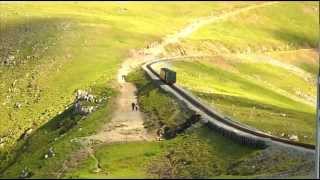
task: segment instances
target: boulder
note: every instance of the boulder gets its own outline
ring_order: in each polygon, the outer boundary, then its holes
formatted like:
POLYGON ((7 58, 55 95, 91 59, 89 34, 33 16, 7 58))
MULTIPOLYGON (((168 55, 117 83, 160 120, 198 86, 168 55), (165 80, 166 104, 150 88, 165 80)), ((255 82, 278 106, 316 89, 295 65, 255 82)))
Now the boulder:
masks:
POLYGON ((15 108, 19 108, 18 109, 22 107, 22 104, 17 102, 15 104, 15 108))
POLYGON ((54 153, 53 147, 50 147, 48 151, 44 156, 44 159, 48 159, 48 158, 56 156, 55 155, 55 151, 54 153))
POLYGON ((284 113, 281 113, 282 118, 283 117, 284 117, 288 116, 284 113))
POLYGON ((6 138, 2 137, 0 139, 0 144, 3 143, 4 143, 5 139, 6 138))
POLYGON ((291 135, 289 138, 289 140, 294 141, 299 141, 299 139, 297 135, 291 135))
POLYGON ((75 103, 74 106, 74 112, 82 115, 86 115, 92 113, 94 111, 94 107, 92 106, 83 106, 79 101, 75 103))
POLYGON ((19 176, 19 178, 28 178, 32 176, 32 172, 30 172, 28 168, 24 168, 21 172, 19 176))
POLYGON ((29 137, 33 130, 34 129, 30 128, 28 129, 20 136, 19 140, 23 139, 24 140, 25 140, 29 137))
POLYGON ((89 94, 87 91, 83 90, 77 90, 76 95, 76 101, 83 100, 87 101, 94 102, 94 100, 95 100, 93 95, 89 94))
POLYGON ((55 155, 55 151, 54 153, 53 147, 50 147, 48 151, 48 156, 50 157, 54 157, 55 155))

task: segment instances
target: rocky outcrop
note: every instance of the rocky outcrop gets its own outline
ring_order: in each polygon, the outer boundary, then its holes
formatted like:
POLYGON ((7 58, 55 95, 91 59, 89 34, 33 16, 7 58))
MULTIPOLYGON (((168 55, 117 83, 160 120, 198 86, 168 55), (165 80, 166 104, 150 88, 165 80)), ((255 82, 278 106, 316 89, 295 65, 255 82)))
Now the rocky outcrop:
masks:
POLYGON ((80 103, 82 102, 78 101, 77 101, 74 106, 74 112, 81 115, 86 115, 92 113, 94 110, 94 106, 86 106, 80 103))
POLYGON ((50 147, 48 151, 44 156, 44 159, 47 159, 55 156, 55 152, 53 151, 53 147, 50 147))
POLYGON ((94 102, 95 99, 93 95, 89 94, 90 93, 84 90, 77 90, 76 95, 76 101, 82 100, 92 102, 94 102))
POLYGON ((291 135, 289 138, 289 140, 295 141, 299 141, 299 139, 297 135, 291 135))
POLYGON ((33 174, 28 168, 24 168, 21 172, 19 176, 19 178, 30 178, 33 174))
POLYGON ((83 90, 77 90, 76 95, 74 106, 74 113, 82 115, 86 115, 91 113, 95 110, 95 106, 93 106, 93 102, 94 104, 96 101, 95 97, 87 91, 83 90))

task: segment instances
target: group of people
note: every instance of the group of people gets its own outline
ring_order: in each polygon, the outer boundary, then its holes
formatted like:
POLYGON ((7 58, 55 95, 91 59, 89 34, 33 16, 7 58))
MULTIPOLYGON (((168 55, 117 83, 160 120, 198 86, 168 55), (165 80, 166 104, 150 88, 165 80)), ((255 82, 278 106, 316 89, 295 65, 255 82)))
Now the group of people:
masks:
POLYGON ((132 103, 132 111, 138 111, 138 105, 133 102, 132 103))

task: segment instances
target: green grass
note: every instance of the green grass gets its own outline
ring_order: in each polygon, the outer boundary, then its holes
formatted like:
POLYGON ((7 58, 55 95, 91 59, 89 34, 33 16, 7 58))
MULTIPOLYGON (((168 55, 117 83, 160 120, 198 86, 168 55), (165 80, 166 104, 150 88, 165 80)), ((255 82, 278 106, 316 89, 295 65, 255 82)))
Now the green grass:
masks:
POLYGON ((82 163, 77 169, 76 171, 67 173, 65 177, 80 178, 137 178, 143 178, 148 177, 146 171, 146 167, 147 163, 150 159, 161 151, 161 147, 160 143, 154 142, 130 142, 132 143, 121 144, 117 144, 105 145, 101 147, 96 148, 95 155, 99 162, 102 169, 102 173, 94 173, 93 170, 95 170, 95 161, 91 158, 82 163))
MULTIPOLYGON (((275 153, 254 149, 238 144, 227 138, 221 136, 205 126, 198 125, 177 136, 176 138, 158 142, 142 142, 116 143, 105 145, 96 146, 94 155, 98 160, 102 170, 101 172, 94 172, 96 166, 96 162, 93 158, 89 158, 81 163, 79 166, 69 170, 65 177, 72 178, 173 178, 246 178, 266 177, 274 173, 278 173, 289 170, 298 166, 302 161, 299 156, 293 157, 285 152, 280 151, 275 153), (262 158, 266 159, 262 162, 258 161, 262 158), (270 167, 270 163, 276 164, 270 167), (171 164, 168 157, 170 154, 171 164), (256 168, 252 169, 253 164, 256 168)), ((143 96, 158 88, 155 87, 141 70, 130 73, 127 79, 135 83, 138 87, 138 98, 153 99, 153 96, 143 96)), ((167 99, 170 95, 158 90, 154 93, 157 94, 157 101, 171 103, 171 99, 167 99)), ((153 115, 159 118, 165 116, 164 111, 159 111, 153 115)), ((144 106, 146 101, 139 101, 140 108, 144 106)), ((173 108, 184 108, 180 105, 173 108)), ((153 116, 148 115, 147 119, 153 116)), ((158 127, 148 127, 152 129, 158 127)), ((146 113, 150 112, 142 110, 146 113)))
MULTIPOLYGON (((110 88, 120 64, 129 54, 129 49, 142 48, 152 41, 159 41, 165 35, 175 32, 195 18, 212 14, 221 14, 223 10, 231 11, 237 8, 248 6, 247 2, 222 3, 200 2, 160 4, 156 2, 144 3, 72 3, 49 3, 0 4, 1 25, 0 30, 0 117, 0 136, 5 138, 5 146, 0 148, 0 170, 6 169, 0 177, 18 177, 23 167, 28 167, 34 173, 34 177, 55 177, 63 162, 74 152, 81 148, 76 144, 70 143, 71 139, 95 133, 101 125, 108 121, 112 110, 112 100, 101 104, 101 108, 85 119, 73 115, 65 106, 73 101, 75 89, 92 89, 93 92, 112 98, 116 90, 110 88), (31 126, 35 131, 29 140, 16 142, 20 135, 31 126), (58 122, 65 122, 65 127, 70 127, 63 137, 58 134, 62 130, 56 127, 58 122), (49 160, 44 160, 43 156, 52 146, 57 155, 49 160), (14 64, 3 64, 10 55, 15 57, 14 64), (23 107, 15 108, 15 103, 20 103, 23 107)), ((227 170, 230 162, 239 161, 238 157, 243 157, 255 151, 234 143, 205 129, 200 130, 169 141, 158 143, 123 144, 103 146, 95 151, 105 170, 113 169, 107 174, 95 174, 91 171, 94 164, 92 158, 85 161, 80 170, 67 175, 78 177, 151 177, 165 176, 167 167, 165 154, 174 149, 174 157, 192 162, 186 166, 180 164, 178 170, 168 175, 175 177, 223 177, 231 172, 227 170), (151 173, 147 167, 153 167, 159 171, 151 173), (123 161, 118 151, 127 159, 123 161), (208 158, 213 160, 208 162, 208 158)), ((219 42, 233 51, 242 50, 250 46, 257 47, 265 43, 268 49, 278 47, 282 49, 287 45, 291 48, 314 47, 318 36, 316 23, 317 19, 311 5, 281 3, 255 11, 260 21, 250 21, 250 17, 246 13, 228 21, 202 29, 185 42, 209 50, 202 42, 219 42), (279 32, 279 27, 284 24, 288 25, 279 32), (282 16, 284 11, 288 11, 287 16, 282 16), (265 29, 266 24, 269 29, 265 29)), ((160 121, 170 126, 174 126, 185 118, 186 112, 182 105, 172 100, 170 96, 153 87, 145 80, 137 78, 132 80, 138 85, 140 106, 148 117, 145 125, 150 129, 158 127, 160 121)), ((224 94, 237 94, 238 89, 244 95, 256 94, 251 101, 240 101, 244 104, 248 103, 259 104, 263 101, 269 102, 267 109, 283 108, 285 113, 309 119, 313 113, 308 107, 260 86, 242 77, 239 87, 242 83, 248 89, 234 88, 231 82, 227 88, 215 85, 224 94), (256 87, 265 94, 261 96, 251 87, 256 87)), ((212 69, 220 75, 228 76, 233 73, 212 69)), ((303 133, 310 132, 310 125, 302 124, 303 133)), ((244 169, 245 177, 251 177, 255 173, 244 169)), ((276 167, 275 171, 288 168, 284 159, 282 162, 285 168, 276 167)), ((231 175, 238 176, 239 171, 232 171, 231 175)), ((231 75, 232 80, 238 79, 236 75, 231 75)), ((204 65, 201 69, 212 70, 204 65)), ((268 81, 276 78, 266 76, 268 81)), ((268 173, 265 170, 257 173, 268 173)), ((229 102, 221 102, 222 106, 229 102)), ((245 108, 238 112, 246 112, 245 108)), ((209 48, 210 52, 216 48, 209 48)), ((217 74, 211 73, 211 77, 217 74)))
POLYGON ((319 53, 314 49, 303 49, 295 51, 290 51, 280 52, 270 53, 269 55, 274 58, 289 64, 293 65, 302 69, 307 72, 311 73, 315 78, 316 80, 316 76, 319 70, 319 53))
POLYGON ((97 104, 99 108, 87 117, 83 117, 73 113, 72 108, 65 110, 62 114, 58 115, 38 129, 25 141, 20 141, 15 151, 9 151, 8 157, 12 157, 14 161, 9 161, 10 164, 1 175, 1 177, 9 177, 14 178, 19 176, 22 170, 26 167, 31 170, 34 178, 41 177, 56 177, 58 172, 62 167, 63 162, 68 159, 71 153, 77 151, 82 147, 77 144, 72 142, 70 140, 90 135, 97 132, 97 127, 99 127, 110 120, 110 114, 112 111, 113 103, 112 96, 114 96, 115 91, 104 87, 96 87, 92 89, 92 93, 96 95, 99 99, 103 97, 109 99, 97 104), (50 147, 53 147, 56 156, 45 160, 44 156, 48 151, 50 147))
POLYGON ((233 118, 241 122, 278 136, 284 133, 288 135, 296 134, 300 137, 300 141, 314 144, 315 108, 302 102, 296 100, 287 95, 291 93, 295 88, 299 88, 303 91, 309 92, 311 96, 316 96, 310 92, 315 92, 315 87, 300 78, 292 73, 283 69, 260 63, 255 65, 244 62, 224 59, 220 57, 214 57, 210 59, 203 59, 193 62, 173 62, 171 68, 177 71, 177 83, 190 90, 196 95, 213 106, 224 114, 233 118), (268 82, 278 88, 288 92, 284 94, 276 92, 274 87, 269 88, 264 82, 268 82), (254 78, 247 77, 253 77, 258 74, 263 81, 259 81, 254 78), (224 66, 221 65, 224 61, 224 66))
POLYGON ((249 47, 251 51, 260 51, 280 50, 306 48, 315 48, 318 46, 319 32, 319 15, 318 3, 314 2, 282 2, 244 12, 239 15, 232 17, 228 20, 222 22, 209 25, 202 28, 185 41, 186 45, 193 44, 201 49, 206 47, 205 42, 216 45, 217 51, 219 51, 219 45, 226 47, 231 52, 246 51, 249 47))
POLYGON ((298 166, 303 161, 297 157, 292 157, 284 152, 276 153, 267 158, 260 151, 243 146, 236 143, 215 133, 211 130, 205 127, 198 127, 183 134, 174 139, 160 142, 135 142, 120 144, 112 144, 95 147, 95 156, 99 161, 102 170, 99 172, 94 172, 96 163, 94 159, 90 158, 84 161, 77 167, 69 171, 64 177, 69 178, 218 178, 238 178, 253 179, 257 177, 266 177, 275 173, 284 172, 298 166), (258 157, 267 159, 263 163, 259 162, 258 157), (171 154, 172 164, 169 163, 168 154, 171 154), (269 166, 272 162, 276 164, 273 166, 269 166), (252 169, 253 164, 257 169, 252 169))
POLYGON ((186 109, 186 107, 180 102, 175 100, 174 96, 170 95, 170 94, 163 91, 155 86, 149 79, 142 69, 133 72, 128 76, 127 80, 133 83, 137 86, 138 90, 138 102, 140 106, 142 111, 147 115, 144 125, 147 129, 152 130, 156 129, 161 127, 161 124, 165 125, 169 127, 175 127, 182 123, 192 115, 191 111, 186 109))
POLYGON ((8 154, 17 145, 16 141, 23 132, 30 127, 37 129, 55 117, 59 112, 64 111, 66 105, 72 103, 75 90, 104 85, 111 86, 118 68, 122 61, 129 56, 129 49, 146 47, 150 42, 159 41, 166 34, 173 33, 197 17, 205 16, 213 12, 217 13, 226 8, 236 8, 243 7, 247 3, 233 3, 232 5, 223 3, 172 3, 160 4, 156 2, 146 3, 103 3, 91 2, 85 3, 71 2, 66 4, 59 2, 49 2, 47 3, 1 3, 0 8, 1 25, 0 30, 0 113, 0 137, 5 139, 5 145, 1 149, 1 161, 0 169, 6 166, 8 158, 3 154, 8 154), (8 65, 7 60, 11 56, 15 57, 8 65), (22 104, 20 109, 15 108, 16 103, 22 104))
POLYGON ((177 49, 184 49, 187 55, 203 54, 214 56, 210 58, 199 59, 195 62, 176 62, 170 67, 177 71, 177 83, 192 91, 223 113, 239 121, 262 130, 279 136, 283 133, 290 135, 294 134, 299 136, 300 141, 314 144, 315 122, 315 106, 312 105, 316 96, 316 89, 315 82, 319 67, 318 54, 315 49, 319 42, 319 8, 317 2, 281 2, 251 10, 225 20, 202 27, 185 40, 178 44, 167 46, 166 50, 171 53, 179 53, 177 49), (277 66, 259 58, 272 59, 280 62, 282 66, 277 66), (293 68, 299 69, 301 73, 293 72, 293 68), (312 78, 305 76, 310 74, 312 78), (266 56, 256 56, 261 54, 266 56))

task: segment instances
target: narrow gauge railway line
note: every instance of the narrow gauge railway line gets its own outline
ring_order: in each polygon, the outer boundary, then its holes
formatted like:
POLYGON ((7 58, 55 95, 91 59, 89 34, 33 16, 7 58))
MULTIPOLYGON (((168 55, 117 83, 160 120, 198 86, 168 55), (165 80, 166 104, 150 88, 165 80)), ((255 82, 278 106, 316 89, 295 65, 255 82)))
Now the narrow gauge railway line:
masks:
POLYGON ((230 119, 217 112, 212 108, 207 105, 193 95, 176 84, 168 85, 161 81, 160 76, 152 66, 158 63, 162 62, 171 61, 175 61, 184 58, 197 57, 195 56, 189 56, 185 57, 178 57, 157 59, 146 63, 142 66, 143 69, 153 81, 157 83, 162 89, 172 94, 180 100, 181 100, 188 105, 188 107, 194 110, 201 115, 203 121, 205 121, 209 127, 214 127, 214 129, 224 135, 228 135, 232 138, 239 141, 244 144, 253 145, 257 147, 262 147, 264 148, 272 144, 275 144, 288 147, 293 148, 299 149, 303 151, 314 153, 315 145, 298 142, 278 137, 268 134, 230 119))

